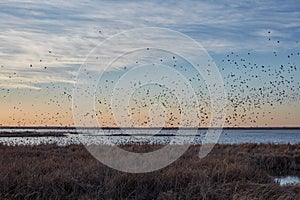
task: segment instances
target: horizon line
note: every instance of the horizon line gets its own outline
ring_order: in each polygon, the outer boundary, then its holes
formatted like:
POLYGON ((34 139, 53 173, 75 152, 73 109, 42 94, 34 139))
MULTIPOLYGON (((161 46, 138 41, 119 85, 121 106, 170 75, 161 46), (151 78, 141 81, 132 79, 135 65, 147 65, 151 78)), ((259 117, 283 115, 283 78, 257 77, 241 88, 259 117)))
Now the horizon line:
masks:
POLYGON ((300 129, 300 126, 282 126, 278 127, 274 126, 267 127, 263 126, 263 127, 256 126, 250 127, 252 126, 232 127, 108 127, 110 126, 102 127, 86 127, 66 126, 0 126, 0 129, 70 129, 68 130, 75 129, 102 129, 106 130, 113 129, 111 130, 122 129, 156 129, 171 130, 188 129, 186 130, 193 129, 201 130, 216 129, 223 129, 227 130, 234 129, 238 130, 239 129, 258 129, 262 130, 275 129, 300 129))

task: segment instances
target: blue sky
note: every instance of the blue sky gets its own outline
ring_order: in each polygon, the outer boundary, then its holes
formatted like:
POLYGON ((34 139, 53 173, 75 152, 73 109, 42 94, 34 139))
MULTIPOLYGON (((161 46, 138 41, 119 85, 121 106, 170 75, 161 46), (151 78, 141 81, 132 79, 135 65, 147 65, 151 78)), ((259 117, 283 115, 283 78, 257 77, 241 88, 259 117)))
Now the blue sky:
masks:
MULTIPOLYGON (((225 78, 229 73, 245 74, 245 70, 237 69, 233 61, 233 55, 236 59, 245 59, 253 64, 270 66, 274 72, 282 64, 299 66, 300 60, 297 54, 300 50, 300 5, 297 0, 279 1, 248 0, 244 1, 162 1, 143 2, 139 1, 97 1, 93 0, 60 2, 56 0, 44 2, 7 0, 0 3, 0 63, 1 67, 0 82, 0 88, 20 92, 20 90, 41 90, 50 84, 58 84, 71 90, 77 71, 91 50, 106 39, 115 34, 134 28, 149 27, 159 27, 172 29, 183 33, 199 42, 208 52, 220 69, 224 68, 223 74, 225 78), (231 61, 227 62, 228 54, 231 61), (291 54, 291 58, 286 57, 291 54)), ((294 87, 299 87, 299 70, 291 72, 294 77, 294 87)), ((255 81, 249 81, 250 87, 256 87, 259 82, 255 81)), ((254 69, 251 73, 264 76, 264 74, 254 69)), ((1 107, 5 107, 8 103, 4 100, 1 107)), ((22 99, 27 92, 22 92, 22 99)), ((268 79, 276 79, 270 75, 268 79)))
POLYGON ((53 67, 72 64, 80 64, 92 48, 108 37, 121 31, 148 26, 155 26, 169 28, 186 34, 199 42, 214 56, 220 56, 232 51, 237 52, 251 51, 260 52, 287 51, 300 46, 296 43, 300 34, 300 4, 296 1, 256 1, 252 0, 239 2, 229 1, 166 1, 162 3, 158 0, 144 3, 137 1, 70 1, 66 2, 54 1, 45 2, 27 1, 6 1, 1 3, 0 11, 1 23, 0 43, 1 48, 0 63, 13 68, 21 68, 31 63, 39 65, 38 61, 43 58, 48 65, 53 67), (49 55, 47 50, 52 50, 53 54, 49 55), (268 41, 268 37, 272 38, 273 43, 268 41), (275 42, 278 40, 282 41, 279 45, 275 42))

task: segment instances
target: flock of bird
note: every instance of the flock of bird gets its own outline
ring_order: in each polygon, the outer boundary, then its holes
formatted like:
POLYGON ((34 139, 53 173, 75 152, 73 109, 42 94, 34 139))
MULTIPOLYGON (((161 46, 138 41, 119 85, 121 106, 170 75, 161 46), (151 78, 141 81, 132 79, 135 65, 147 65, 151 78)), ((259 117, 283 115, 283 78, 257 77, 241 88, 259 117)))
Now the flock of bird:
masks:
MULTIPOLYGON (((223 78, 225 88, 227 95, 227 115, 225 121, 225 126, 256 126, 258 122, 265 121, 264 125, 268 126, 268 121, 272 121, 276 112, 276 107, 282 105, 287 105, 300 100, 300 82, 297 74, 299 69, 299 63, 295 62, 300 60, 299 52, 288 52, 284 57, 282 52, 272 50, 270 54, 275 60, 280 57, 278 63, 272 62, 268 64, 269 60, 263 60, 264 64, 260 63, 255 59, 256 55, 256 51, 239 54, 235 52, 230 52, 223 57, 218 67, 223 78)), ((39 90, 31 89, 17 89, 1 88, 2 104, 9 106, 7 113, 8 119, 2 120, 1 125, 29 126, 73 126, 72 111, 72 95, 73 85, 69 83, 61 83, 55 82, 39 84, 32 83, 32 85, 39 87, 39 90)), ((148 113, 152 105, 160 104, 163 111, 159 116, 165 118, 164 126, 171 127, 177 127, 181 125, 182 104, 184 102, 179 102, 176 96, 176 92, 188 92, 183 90, 179 91, 173 91, 161 84, 141 86, 133 93, 129 103, 123 108, 128 110, 128 116, 124 116, 124 120, 128 122, 129 126, 133 126, 131 120, 135 126, 141 127, 148 127, 156 119, 148 113)), ((169 55, 168 58, 162 56, 156 59, 157 61, 170 66, 185 76, 187 81, 193 86, 199 104, 194 103, 195 109, 199 109, 199 126, 204 127, 208 125, 210 118, 211 109, 210 100, 208 93, 208 89, 200 73, 195 73, 190 65, 184 62, 174 55, 169 55)), ((111 105, 111 92, 120 77, 131 69, 129 66, 123 66, 118 70, 109 71, 105 72, 103 81, 99 83, 95 101, 95 111, 99 121, 100 126, 117 126, 112 111, 114 106, 119 105, 111 105)), ((43 60, 41 57, 39 67, 31 64, 27 67, 26 71, 35 70, 46 74, 51 72, 51 66, 43 66, 43 60)), ((16 77, 22 77, 22 75, 15 72, 11 74, 6 74, 8 82, 16 77)), ((280 45, 285 41, 273 40, 269 31, 270 37, 266 38, 267 41, 280 45)), ((136 88, 140 83, 138 78, 130 82, 130 87, 136 88)), ((174 78, 171 83, 176 87, 179 81, 174 78)), ((141 60, 134 60, 133 63, 138 65, 141 60)), ((49 49, 48 53, 52 54, 55 52, 49 49)), ((151 52, 151 49, 147 48, 145 52, 151 52)), ((77 77, 71 76, 69 78, 74 80, 77 77)), ((86 70, 87 75, 93 72, 86 70)), ((92 114, 85 112, 85 116, 92 114)), ((1 70, 7 67, 2 65, 1 70)), ((120 105, 125 102, 119 101, 120 105)), ((294 42, 298 45, 298 40, 294 42)), ((191 99, 185 99, 186 102, 191 99)))

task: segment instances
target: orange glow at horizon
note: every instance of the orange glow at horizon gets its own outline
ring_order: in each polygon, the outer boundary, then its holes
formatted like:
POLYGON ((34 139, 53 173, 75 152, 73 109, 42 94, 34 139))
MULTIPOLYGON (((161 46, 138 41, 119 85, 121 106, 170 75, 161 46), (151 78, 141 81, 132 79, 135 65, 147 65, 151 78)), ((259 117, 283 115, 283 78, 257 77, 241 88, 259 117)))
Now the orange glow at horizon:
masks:
MULTIPOLYGON (((22 112, 18 113, 16 107, 12 101, 10 106, 4 106, 0 104, 1 111, 0 120, 0 125, 3 126, 74 126, 73 115, 71 105, 65 104, 63 110, 54 106, 41 106, 37 109, 32 107, 22 107, 22 112)), ((224 127, 299 127, 300 125, 299 121, 300 115, 300 106, 296 102, 292 105, 278 105, 275 110, 270 110, 270 108, 264 107, 265 115, 259 117, 253 122, 244 122, 240 120, 233 121, 229 123, 224 123, 224 127)), ((144 109, 141 113, 133 113, 130 117, 134 122, 134 127, 156 127, 148 120, 150 119, 149 110, 144 109)), ((112 114, 108 112, 105 113, 97 114, 100 127, 116 127, 117 125, 112 114)), ((171 117, 167 112, 165 118, 165 127, 180 127, 180 117, 179 113, 173 110, 173 116, 170 121, 171 117)), ((201 119, 201 115, 200 113, 199 123, 199 127, 205 127, 209 126, 210 115, 206 120, 201 119)), ((232 110, 228 110, 226 118, 227 117, 235 114, 232 110)), ((250 113, 256 111, 254 110, 250 111, 250 113)))

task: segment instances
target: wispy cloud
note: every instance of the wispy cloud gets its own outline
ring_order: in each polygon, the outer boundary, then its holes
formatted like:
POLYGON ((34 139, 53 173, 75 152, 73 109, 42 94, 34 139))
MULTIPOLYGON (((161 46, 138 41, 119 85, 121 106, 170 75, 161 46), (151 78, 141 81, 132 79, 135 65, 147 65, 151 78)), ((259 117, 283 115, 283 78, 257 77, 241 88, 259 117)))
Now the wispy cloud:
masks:
POLYGON ((19 83, 10 82, 9 84, 0 83, 0 88, 11 89, 27 89, 38 90, 42 89, 39 87, 35 87, 37 86, 30 85, 19 83))
MULTIPOLYGON (((286 40, 281 48, 291 48, 291 44, 300 34, 300 7, 297 1, 288 1, 283 4, 281 1, 270 1, 252 0, 239 2, 227 1, 203 1, 199 2, 191 1, 167 1, 163 2, 155 1, 149 2, 127 1, 72 1, 62 2, 57 0, 44 2, 11 0, 0 3, 0 64, 13 71, 21 73, 30 65, 44 67, 56 68, 77 66, 81 64, 92 49, 107 38, 116 33, 133 28, 151 26, 170 28, 184 33, 201 43, 209 52, 222 53, 229 51, 238 51, 251 49, 268 51, 269 46, 265 43, 270 29, 271 36, 286 40)), ((35 73, 35 79, 39 80, 43 77, 43 73, 35 73)), ((65 80, 69 80, 69 74, 61 74, 65 80)))

